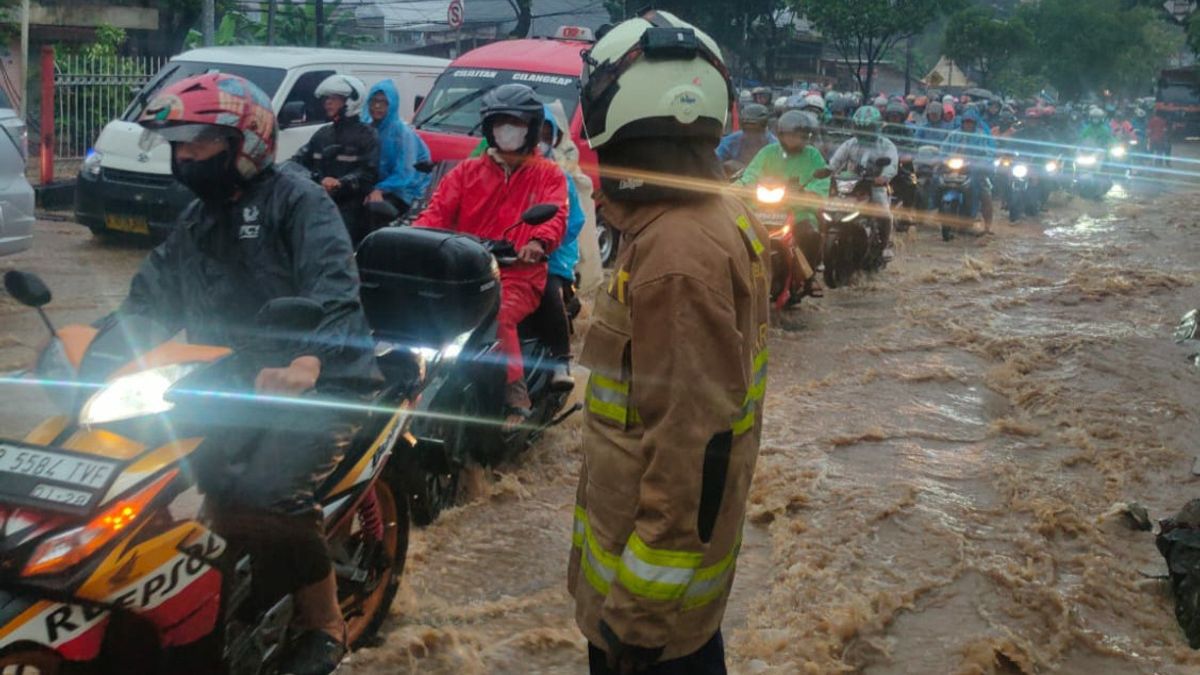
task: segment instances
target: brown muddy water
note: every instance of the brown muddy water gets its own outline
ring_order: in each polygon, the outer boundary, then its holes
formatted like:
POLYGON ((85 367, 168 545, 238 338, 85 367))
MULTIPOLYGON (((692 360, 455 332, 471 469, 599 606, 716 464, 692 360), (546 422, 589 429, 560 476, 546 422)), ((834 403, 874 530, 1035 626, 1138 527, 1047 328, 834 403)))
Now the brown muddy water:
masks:
MULTIPOLYGON (((1184 311, 1200 304, 1200 212, 1188 191, 1118 190, 1100 204, 1061 201, 1037 223, 998 225, 996 237, 941 243, 932 231, 906 237, 896 261, 882 274, 803 305, 773 329, 765 430, 734 593, 724 628, 732 673, 1036 673, 1103 674, 1200 672, 1200 655, 1186 647, 1163 584, 1142 577, 1165 570, 1150 533, 1132 531, 1114 511, 1117 504, 1138 501, 1158 520, 1200 494, 1200 479, 1191 476, 1200 401, 1200 371, 1187 363, 1188 348, 1173 344, 1170 332, 1184 311)), ((402 591, 377 645, 355 653, 343 671, 350 673, 585 673, 585 644, 574 625, 565 580, 580 432, 573 418, 512 465, 473 474, 467 502, 413 535, 402 591)), ((66 225, 48 225, 39 232, 38 252, 0 260, 0 268, 20 266, 44 272, 60 286, 72 321, 116 303, 140 252, 97 246, 66 225)), ((38 338, 36 321, 0 299, 0 364, 20 362, 38 338)), ((19 434, 33 424, 36 396, 0 387, 0 435, 19 434)))

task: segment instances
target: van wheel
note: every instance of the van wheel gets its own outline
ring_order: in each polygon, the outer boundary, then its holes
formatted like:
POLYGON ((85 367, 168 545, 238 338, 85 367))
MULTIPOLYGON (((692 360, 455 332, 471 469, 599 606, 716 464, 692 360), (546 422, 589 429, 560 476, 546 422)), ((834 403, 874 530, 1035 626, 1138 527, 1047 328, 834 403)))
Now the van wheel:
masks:
POLYGON ((607 267, 611 267, 615 260, 619 247, 619 234, 604 219, 602 215, 597 214, 597 220, 599 253, 602 266, 607 267))

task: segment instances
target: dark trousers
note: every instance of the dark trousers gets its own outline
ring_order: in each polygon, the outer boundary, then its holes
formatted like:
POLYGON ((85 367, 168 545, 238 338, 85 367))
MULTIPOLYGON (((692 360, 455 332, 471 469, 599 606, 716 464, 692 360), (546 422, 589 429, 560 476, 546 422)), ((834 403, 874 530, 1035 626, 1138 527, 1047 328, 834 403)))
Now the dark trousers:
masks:
MULTIPOLYGON (((719 630, 704 646, 692 654, 672 660, 659 662, 642 671, 638 671, 637 675, 727 675, 722 635, 719 630)), ((615 670, 609 669, 606 664, 606 652, 600 648, 589 643, 589 667, 590 675, 623 675, 615 670)))
POLYGON ((539 307, 527 320, 527 326, 549 347, 552 356, 558 359, 566 360, 570 354, 570 331, 565 302, 564 288, 570 281, 551 273, 547 278, 546 286, 539 307))

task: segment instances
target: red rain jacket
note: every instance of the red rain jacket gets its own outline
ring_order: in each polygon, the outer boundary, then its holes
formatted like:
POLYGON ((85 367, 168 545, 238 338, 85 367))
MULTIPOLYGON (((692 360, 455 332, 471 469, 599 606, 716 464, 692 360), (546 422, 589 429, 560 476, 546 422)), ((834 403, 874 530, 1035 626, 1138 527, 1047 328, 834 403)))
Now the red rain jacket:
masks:
MULTIPOLYGON (((566 177, 557 164, 544 158, 532 156, 511 173, 493 158, 487 155, 464 161, 449 172, 438 185, 430 203, 415 223, 416 226, 452 230, 494 240, 507 239, 519 250, 532 239, 541 240, 549 253, 560 244, 565 232, 568 209, 566 177), (538 226, 516 225, 527 208, 540 203, 560 204, 559 212, 550 220, 538 226)), ((504 275, 545 280, 547 265, 543 263, 535 265, 519 264, 504 270, 504 275)))

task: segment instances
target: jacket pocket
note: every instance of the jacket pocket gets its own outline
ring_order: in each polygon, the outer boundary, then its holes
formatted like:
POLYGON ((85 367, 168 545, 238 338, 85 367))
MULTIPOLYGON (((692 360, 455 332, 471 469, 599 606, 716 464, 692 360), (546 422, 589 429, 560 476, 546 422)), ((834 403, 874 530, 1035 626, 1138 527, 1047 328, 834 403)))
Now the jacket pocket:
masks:
POLYGON ((580 364, 592 370, 585 393, 585 405, 591 417, 607 425, 627 430, 637 421, 637 415, 631 404, 631 377, 629 361, 630 337, 598 319, 590 329, 580 359, 580 364))

